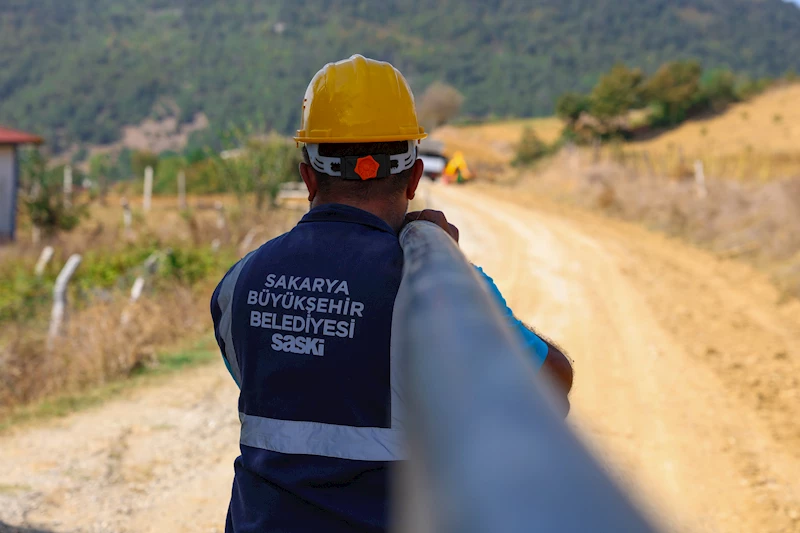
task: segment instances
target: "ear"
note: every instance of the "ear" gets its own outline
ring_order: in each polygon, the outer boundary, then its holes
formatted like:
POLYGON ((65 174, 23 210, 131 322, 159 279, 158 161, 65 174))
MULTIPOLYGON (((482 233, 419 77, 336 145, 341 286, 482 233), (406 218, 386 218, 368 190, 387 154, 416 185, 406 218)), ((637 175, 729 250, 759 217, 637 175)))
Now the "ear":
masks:
POLYGON ((406 198, 410 200, 414 199, 416 191, 418 187, 421 178, 423 174, 424 165, 421 159, 417 159, 412 169, 412 173, 406 190, 406 198))
POLYGON ((307 188, 309 194, 308 197, 308 201, 312 203, 318 192, 318 183, 316 175, 312 167, 304 162, 301 162, 299 166, 299 172, 307 188))

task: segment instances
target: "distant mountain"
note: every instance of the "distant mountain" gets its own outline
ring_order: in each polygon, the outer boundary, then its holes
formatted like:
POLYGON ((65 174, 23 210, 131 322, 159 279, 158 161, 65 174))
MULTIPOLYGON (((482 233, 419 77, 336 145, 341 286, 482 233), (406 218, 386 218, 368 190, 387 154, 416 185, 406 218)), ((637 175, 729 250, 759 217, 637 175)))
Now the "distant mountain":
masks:
POLYGON ((323 63, 358 53, 391 61, 405 73, 418 93, 436 79, 455 85, 466 96, 464 113, 476 116, 531 116, 551 113, 556 96, 567 89, 588 90, 602 72, 619 60, 651 71, 667 59, 699 58, 707 68, 725 66, 757 76, 779 75, 790 69, 800 72, 800 9, 782 0, 272 0, 0 0, 0 122, 40 133, 57 149, 75 143, 106 143, 119 138, 122 126, 172 115, 187 123, 202 110, 214 129, 250 121, 288 133, 297 126, 300 98, 310 77, 323 63))

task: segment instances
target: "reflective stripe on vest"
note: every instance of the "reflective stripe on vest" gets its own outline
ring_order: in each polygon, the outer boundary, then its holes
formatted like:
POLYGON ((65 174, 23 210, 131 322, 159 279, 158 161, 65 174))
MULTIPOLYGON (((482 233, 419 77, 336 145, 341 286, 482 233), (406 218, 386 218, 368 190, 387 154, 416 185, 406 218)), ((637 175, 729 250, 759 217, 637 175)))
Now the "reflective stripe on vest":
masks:
POLYGON ((283 420, 266 418, 240 413, 241 427, 240 444, 247 446, 282 453, 312 455, 369 461, 393 461, 405 459, 403 437, 399 430, 389 428, 355 427, 312 422, 283 420))
MULTIPOLYGON (((347 426, 306 421, 283 420, 239 413, 241 425, 240 445, 287 454, 313 455, 365 461, 397 461, 408 459, 402 428, 405 409, 396 344, 395 326, 399 322, 393 318, 390 351, 391 428, 347 426)), ((218 301, 222 311, 219 329, 224 340, 232 370, 238 383, 242 383, 240 370, 232 339, 232 304, 233 296, 242 268, 254 252, 250 252, 227 276, 220 290, 218 301)), ((392 315, 398 311, 396 305, 392 315)))
POLYGON ((229 368, 237 384, 241 384, 241 373, 232 337, 232 304, 235 287, 242 269, 254 252, 250 252, 241 260, 237 263, 224 279, 220 288, 218 299, 218 304, 222 312, 219 327, 220 332, 225 345, 225 351, 224 355, 229 368))

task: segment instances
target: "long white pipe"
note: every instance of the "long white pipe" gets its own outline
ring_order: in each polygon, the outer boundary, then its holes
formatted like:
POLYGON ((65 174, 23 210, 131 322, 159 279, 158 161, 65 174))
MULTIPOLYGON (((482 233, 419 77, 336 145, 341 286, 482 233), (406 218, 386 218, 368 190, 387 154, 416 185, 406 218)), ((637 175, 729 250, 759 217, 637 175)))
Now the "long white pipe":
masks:
POLYGON ((548 385, 538 378, 521 343, 501 314, 499 306, 451 238, 437 226, 427 222, 413 222, 399 234, 404 254, 404 273, 396 301, 393 328, 393 371, 402 376, 398 385, 407 401, 403 407, 410 454, 394 515, 413 519, 413 525, 402 524, 394 531, 452 533, 593 532, 634 533, 655 531, 598 465, 553 408, 546 394, 548 385))

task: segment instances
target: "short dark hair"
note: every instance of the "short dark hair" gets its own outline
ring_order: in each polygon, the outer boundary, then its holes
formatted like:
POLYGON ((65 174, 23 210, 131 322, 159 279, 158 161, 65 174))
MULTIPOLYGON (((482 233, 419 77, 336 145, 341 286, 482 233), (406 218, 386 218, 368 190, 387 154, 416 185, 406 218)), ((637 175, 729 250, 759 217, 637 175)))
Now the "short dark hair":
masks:
MULTIPOLYGON (((408 169, 398 174, 383 178, 376 178, 362 181, 358 180, 348 180, 322 173, 311 167, 317 178, 320 193, 326 196, 340 197, 363 200, 375 197, 389 197, 400 194, 406 189, 413 170, 408 169)), ((354 156, 359 157, 370 155, 394 155, 404 153, 408 150, 408 144, 405 140, 395 142, 359 143, 324 143, 319 145, 319 154, 323 156, 334 157, 354 156)), ((309 153, 304 145, 302 150, 304 162, 310 165, 309 153)))

